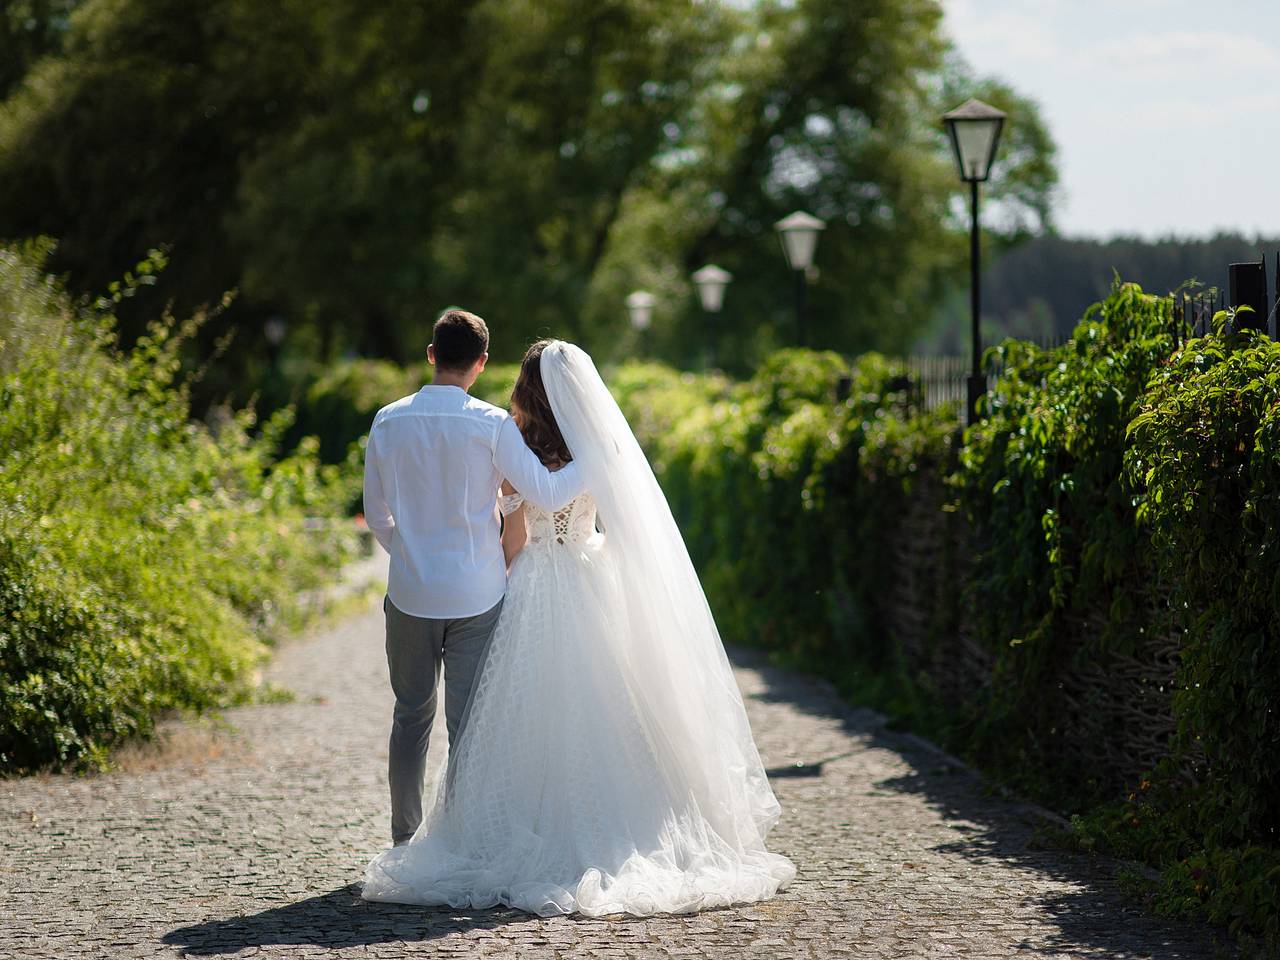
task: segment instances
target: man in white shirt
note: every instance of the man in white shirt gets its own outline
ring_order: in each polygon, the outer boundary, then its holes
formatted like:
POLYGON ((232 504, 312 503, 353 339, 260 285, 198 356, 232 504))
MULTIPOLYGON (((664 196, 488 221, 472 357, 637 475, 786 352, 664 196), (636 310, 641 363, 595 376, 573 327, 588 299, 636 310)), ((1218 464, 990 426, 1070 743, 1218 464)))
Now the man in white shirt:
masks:
POLYGON ((396 696, 389 752, 392 840, 397 844, 409 841, 420 823, 427 750, 436 708, 436 688, 442 665, 445 679, 445 716, 450 744, 456 744, 472 685, 501 609, 507 583, 496 499, 504 477, 530 502, 554 512, 583 490, 576 463, 550 472, 525 444, 518 428, 506 412, 467 393, 487 363, 488 331, 483 319, 462 310, 448 310, 437 320, 427 358, 435 366, 434 383, 379 410, 371 426, 365 458, 364 511, 370 530, 391 556, 385 607, 386 647, 392 688, 396 696))

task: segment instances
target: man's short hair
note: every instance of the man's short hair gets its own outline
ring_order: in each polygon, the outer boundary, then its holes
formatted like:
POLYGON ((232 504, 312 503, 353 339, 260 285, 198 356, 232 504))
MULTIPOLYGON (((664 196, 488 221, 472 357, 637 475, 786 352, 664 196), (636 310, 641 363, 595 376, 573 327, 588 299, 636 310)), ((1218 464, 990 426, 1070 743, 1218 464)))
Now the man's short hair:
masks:
POLYGON ((467 371, 488 351, 489 333, 484 320, 475 314, 459 309, 448 309, 436 321, 433 331, 433 343, 436 366, 441 369, 453 371, 467 371))

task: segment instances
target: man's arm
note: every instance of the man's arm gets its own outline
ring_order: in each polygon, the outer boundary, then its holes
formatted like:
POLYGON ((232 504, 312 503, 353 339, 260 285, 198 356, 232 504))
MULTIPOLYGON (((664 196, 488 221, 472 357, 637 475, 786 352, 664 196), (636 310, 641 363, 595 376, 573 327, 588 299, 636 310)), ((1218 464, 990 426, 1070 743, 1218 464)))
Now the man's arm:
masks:
POLYGON ((494 463, 498 470, 526 500, 547 511, 556 511, 584 490, 577 463, 571 463, 554 472, 547 469, 525 443, 515 422, 509 418, 500 425, 494 452, 494 463))
POLYGON ((372 533, 385 550, 390 553, 392 536, 395 522, 385 498, 378 464, 375 443, 375 432, 371 430, 366 446, 363 497, 365 520, 372 533))

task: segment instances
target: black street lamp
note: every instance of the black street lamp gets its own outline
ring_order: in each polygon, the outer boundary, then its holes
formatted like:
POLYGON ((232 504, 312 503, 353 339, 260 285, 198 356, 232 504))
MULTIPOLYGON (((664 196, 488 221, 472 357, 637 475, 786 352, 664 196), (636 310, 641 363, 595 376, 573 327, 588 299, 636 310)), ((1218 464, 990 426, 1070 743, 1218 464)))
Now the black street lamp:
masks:
POLYGON ((692 273, 691 278, 697 289, 701 305, 707 316, 710 344, 710 362, 713 367, 717 360, 718 316, 722 308, 726 287, 733 278, 730 273, 713 264, 709 264, 692 273))
POLYGON ((795 274, 796 280, 795 290, 796 330, 798 343, 801 347, 807 345, 806 289, 806 274, 812 265, 819 232, 827 225, 820 219, 802 211, 796 211, 773 225, 779 234, 788 264, 795 274))
POLYGON ((980 278, 979 183, 988 180, 1006 114, 982 101, 971 99, 942 117, 951 141, 961 180, 971 185, 971 232, 970 243, 972 331, 972 367, 968 382, 967 422, 971 425, 977 420, 977 401, 986 391, 986 379, 981 369, 980 308, 980 278))

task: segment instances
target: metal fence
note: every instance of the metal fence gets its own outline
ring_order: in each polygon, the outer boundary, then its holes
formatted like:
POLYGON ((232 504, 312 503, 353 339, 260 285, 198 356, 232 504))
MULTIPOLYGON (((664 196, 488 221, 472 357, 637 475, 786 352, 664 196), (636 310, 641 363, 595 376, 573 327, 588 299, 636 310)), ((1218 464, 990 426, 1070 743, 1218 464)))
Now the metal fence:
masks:
MULTIPOLYGON (((1180 347, 1186 340, 1212 334, 1214 315, 1247 304, 1252 310, 1237 315, 1233 326, 1256 328, 1280 341, 1280 251, 1275 254, 1274 288, 1268 281, 1265 256, 1256 262, 1229 264, 1227 282, 1224 286, 1177 291, 1172 297, 1171 332, 1175 345, 1180 347)), ((951 403, 961 417, 964 413, 971 359, 967 356, 939 355, 909 355, 900 359, 906 371, 913 401, 926 411, 951 403)), ((1034 340, 1040 347, 1049 348, 1058 346, 1070 339, 1068 334, 1058 334, 1034 340)), ((987 390, 991 393, 1001 372, 998 360, 987 363, 987 390)))
POLYGON ((1213 315, 1223 308, 1224 298, 1222 291, 1215 289, 1193 293, 1180 293, 1175 296, 1173 315, 1173 336, 1179 345, 1187 339, 1205 335, 1211 331, 1211 322, 1213 315))
MULTIPOLYGON (((958 416, 964 415, 971 364, 970 356, 912 354, 901 359, 909 380, 914 402, 922 409, 932 410, 945 404, 953 404, 958 416)), ((991 358, 984 365, 988 392, 994 390, 996 382, 1002 371, 999 359, 991 358)), ((1064 333, 1037 338, 1033 341, 1045 349, 1063 344, 1069 338, 1064 333)))
POLYGON ((1238 328, 1254 328, 1280 340, 1280 322, 1276 322, 1276 307, 1280 305, 1280 251, 1275 256, 1275 271, 1269 284, 1265 254, 1258 261, 1229 264, 1227 281, 1224 286, 1191 291, 1180 291, 1174 294, 1173 324, 1172 335, 1179 346, 1187 339, 1209 335, 1213 330, 1213 318, 1218 312, 1248 306, 1250 310, 1236 315, 1233 325, 1238 328))
MULTIPOLYGON (((923 409, 932 410, 944 404, 954 404, 957 411, 963 413, 967 395, 967 380, 972 359, 962 356, 910 355, 903 359, 915 403, 923 409)), ((999 371, 988 369, 988 389, 992 388, 999 371)))

